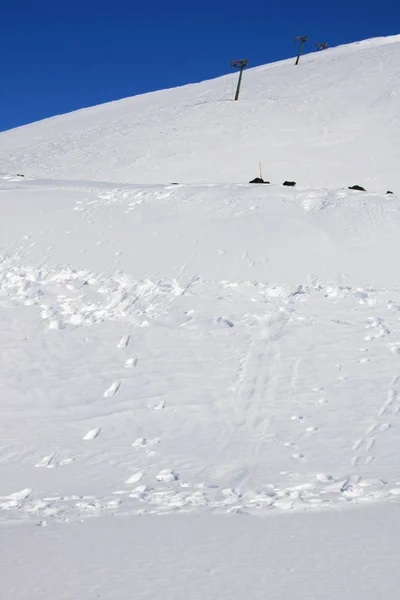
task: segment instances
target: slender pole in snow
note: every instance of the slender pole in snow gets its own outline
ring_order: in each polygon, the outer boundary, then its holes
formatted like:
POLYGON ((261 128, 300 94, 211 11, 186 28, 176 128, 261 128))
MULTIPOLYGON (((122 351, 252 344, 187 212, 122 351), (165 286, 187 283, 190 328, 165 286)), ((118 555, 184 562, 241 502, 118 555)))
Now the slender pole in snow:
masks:
POLYGON ((295 44, 297 40, 300 40, 300 45, 298 55, 295 63, 296 67, 299 63, 303 48, 304 44, 308 41, 308 36, 299 36, 295 38, 295 44))
POLYGON ((243 73, 244 68, 248 65, 248 59, 241 59, 239 60, 232 60, 231 63, 232 67, 236 68, 240 70, 238 82, 234 100, 237 101, 239 98, 240 91, 243 73))
POLYGON ((236 102, 239 98, 239 96, 241 84, 243 72, 244 67, 242 66, 240 69, 239 77, 238 82, 238 83, 235 96, 235 100, 236 102))

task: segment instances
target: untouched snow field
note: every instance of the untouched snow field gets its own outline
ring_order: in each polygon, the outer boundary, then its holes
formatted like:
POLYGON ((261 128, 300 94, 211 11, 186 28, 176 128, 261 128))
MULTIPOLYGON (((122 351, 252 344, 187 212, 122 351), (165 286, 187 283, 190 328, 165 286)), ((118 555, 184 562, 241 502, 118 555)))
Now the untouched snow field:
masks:
POLYGON ((400 500, 400 291, 398 258, 400 254, 399 97, 400 38, 367 41, 305 57, 300 69, 286 62, 246 71, 242 99, 234 104, 222 89, 231 84, 231 77, 134 98, 44 121, 0 135, 0 556, 7 577, 0 577, 6 598, 144 598, 242 598, 247 594, 253 598, 389 598, 400 583, 392 562, 399 551, 397 514, 400 500), (273 185, 257 186, 245 183, 257 173, 259 159, 273 185), (285 178, 299 181, 295 189, 279 185, 285 178), (368 192, 349 191, 347 185, 366 185, 368 192))
POLYGON ((162 598, 177 600, 203 600, 207 598, 238 600, 250 597, 256 600, 338 600, 373 600, 397 597, 399 588, 398 559, 400 524, 397 507, 390 506, 328 513, 288 514, 264 520, 235 516, 228 517, 172 516, 165 518, 137 517, 126 519, 103 518, 100 528, 97 520, 89 520, 81 524, 74 523, 64 527, 3 529, 0 534, 5 552, 1 554, 2 572, 0 590, 4 599, 39 600, 124 600, 128 598, 151 600, 162 598))

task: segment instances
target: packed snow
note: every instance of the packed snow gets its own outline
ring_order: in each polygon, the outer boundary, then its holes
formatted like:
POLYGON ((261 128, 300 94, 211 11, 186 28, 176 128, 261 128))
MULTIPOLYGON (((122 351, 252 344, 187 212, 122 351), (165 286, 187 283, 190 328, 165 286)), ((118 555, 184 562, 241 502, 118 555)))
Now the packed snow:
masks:
MULTIPOLYGON (((39 122, 0 135, 0 392, 0 524, 13 554, 21 552, 12 532, 18 531, 24 550, 39 547, 46 565, 66 539, 65 560, 72 560, 77 532, 82 531, 82 564, 90 565, 93 539, 104 549, 104 533, 128 546, 127 527, 150 539, 163 530, 160 546, 167 553, 178 530, 182 548, 199 538, 198 559, 205 569, 203 537, 214 532, 209 555, 220 562, 224 543, 228 550, 222 561, 225 574, 238 572, 230 530, 255 541, 248 564, 272 529, 272 542, 265 559, 284 568, 293 528, 302 539, 314 522, 334 541, 325 549, 317 534, 306 542, 328 565, 333 551, 340 572, 352 568, 340 547, 354 527, 353 549, 368 562, 355 561, 359 568, 373 565, 374 555, 362 547, 374 517, 387 529, 400 501, 400 290, 397 261, 400 252, 399 99, 400 35, 341 47, 304 57, 298 69, 289 61, 246 70, 240 102, 230 102, 231 75, 208 82, 141 96, 39 122), (261 161, 271 185, 249 185, 261 161), (171 515, 159 525, 139 515, 171 515), (366 193, 347 189, 355 183, 366 187, 366 193), (296 187, 282 187, 284 179, 297 180, 296 187), (230 515, 231 525, 216 515, 230 515)), ((337 589, 311 591, 308 575, 299 589, 298 582, 275 589, 273 597, 336 598, 337 589)), ((7 593, 19 600, 36 595, 16 584, 15 572, 8 572, 7 593)), ((160 595, 159 581, 145 590, 141 587, 152 576, 150 566, 134 595, 145 598, 160 595)), ((380 553, 382 578, 397 539, 394 534, 380 553)), ((265 588, 251 594, 252 569, 243 568, 250 597, 264 597, 265 588)), ((242 584, 225 588, 226 598, 243 598, 242 584)), ((124 586, 97 597, 125 598, 128 587, 124 586)), ((198 586, 212 597, 225 598, 222 588, 198 586)), ((378 574, 373 585, 362 597, 377 599, 378 574)), ((160 575, 162 581, 180 558, 178 552, 160 575)), ((74 585, 60 597, 81 599, 74 585)), ((55 598, 55 589, 49 583, 41 597, 55 598)), ((306 569, 307 561, 295 555, 296 568, 306 569)), ((135 562, 142 545, 127 556, 135 562)), ((100 569, 114 569, 107 559, 100 569)), ((169 597, 178 597, 172 584, 169 597)))

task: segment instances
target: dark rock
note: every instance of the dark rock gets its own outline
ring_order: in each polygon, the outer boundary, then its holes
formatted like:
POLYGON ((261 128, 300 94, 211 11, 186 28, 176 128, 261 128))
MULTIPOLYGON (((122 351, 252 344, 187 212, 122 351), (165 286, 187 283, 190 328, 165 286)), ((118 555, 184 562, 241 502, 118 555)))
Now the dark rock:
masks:
POLYGON ((265 181, 261 178, 257 177, 256 178, 250 181, 249 183, 260 184, 268 184, 271 182, 267 181, 265 181))
POLYGON ((386 194, 392 194, 393 196, 393 192, 391 191, 387 191, 386 194))
POLYGON ((364 187, 357 185, 353 185, 355 186, 349 186, 348 189, 353 190, 362 191, 366 191, 364 187))
POLYGON ((24 175, 22 174, 17 173, 16 176, 19 177, 24 177, 24 175))
POLYGON ((292 187, 296 186, 296 182, 292 181, 285 181, 283 184, 283 186, 287 186, 292 187))

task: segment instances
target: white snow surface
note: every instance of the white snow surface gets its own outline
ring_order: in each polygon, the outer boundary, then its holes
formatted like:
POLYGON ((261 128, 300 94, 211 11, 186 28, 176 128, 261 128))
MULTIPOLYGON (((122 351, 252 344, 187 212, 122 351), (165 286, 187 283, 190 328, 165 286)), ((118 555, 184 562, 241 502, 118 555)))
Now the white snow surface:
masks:
MULTIPOLYGON (((397 539, 394 533, 380 548, 378 525, 371 532, 380 562, 362 544, 374 519, 389 531, 400 497, 400 292, 398 258, 400 252, 399 101, 400 36, 363 42, 306 56, 297 70, 290 61, 246 71, 241 101, 229 102, 230 77, 142 96, 51 119, 0 135, 0 505, 0 522, 13 554, 22 556, 38 543, 46 565, 65 543, 65 556, 75 561, 76 531, 82 526, 82 568, 90 571, 91 548, 109 541, 128 545, 128 528, 136 524, 131 538, 155 540, 126 553, 134 564, 141 547, 169 550, 177 533, 182 548, 197 539, 202 576, 209 578, 207 555, 223 563, 223 578, 236 575, 239 547, 231 537, 247 535, 245 553, 255 535, 244 577, 254 582, 252 560, 262 552, 271 531, 271 543, 265 554, 268 587, 278 563, 290 572, 291 530, 298 528, 300 539, 313 528, 306 556, 317 547, 321 570, 337 555, 337 578, 346 580, 352 564, 340 550, 354 534, 351 548, 365 558, 355 563, 364 572, 385 574, 397 539), (272 185, 252 186, 245 182, 257 174, 258 160, 262 160, 272 185), (318 523, 335 542, 322 549, 318 523), (244 516, 269 517, 289 512, 305 513, 264 521, 244 516), (138 515, 171 515, 159 524, 138 515), (348 184, 365 185, 367 192, 349 191, 348 184), (295 188, 282 187, 284 178, 299 181, 295 188), (217 548, 229 548, 222 560, 217 548)), ((37 594, 14 584, 16 571, 8 573, 8 598, 90 598, 76 576, 58 597, 52 584, 40 593, 40 570, 32 566, 37 594)), ((276 598, 337 598, 334 587, 307 594, 312 568, 301 592, 296 578, 274 592, 276 598)), ((148 588, 137 591, 134 597, 157 597, 178 553, 148 588)), ((243 598, 240 586, 221 588, 215 585, 197 587, 214 598, 243 598)), ((394 577, 384 586, 377 576, 383 597, 389 597, 394 577)), ((307 562, 296 549, 293 559, 302 572, 307 562)), ((119 567, 95 561, 99 569, 111 569, 117 579, 119 567)), ((168 590, 169 598, 178 598, 179 580, 168 590)), ((117 596, 105 591, 101 597, 127 598, 125 586, 117 596)), ((182 562, 190 572, 193 552, 182 562)), ((358 596, 373 599, 381 596, 375 591, 358 596)), ((254 598, 265 594, 261 579, 254 598)))
POLYGON ((305 510, 397 498, 400 493, 399 439, 400 399, 400 287, 396 285, 397 259, 400 249, 400 209, 397 198, 339 190, 286 189, 279 186, 112 186, 2 179, 2 214, 12 216, 1 220, 2 260, 0 264, 1 392, 0 520, 54 519, 62 521, 107 513, 222 512, 238 511, 262 515, 271 510, 305 510))
POLYGON ((232 102, 237 79, 237 71, 213 80, 138 96, 49 119, 0 134, 0 171, 42 177, 134 183, 217 183, 246 182, 258 174, 259 161, 263 162, 264 178, 277 182, 295 179, 300 185, 337 187, 358 184, 375 191, 400 191, 399 105, 400 101, 400 35, 364 41, 303 56, 296 70, 292 59, 245 70, 240 102, 232 102))
POLYGON ((280 515, 276 518, 263 520, 239 517, 171 516, 167 518, 135 517, 120 519, 105 517, 100 528, 96 519, 64 526, 11 528, 0 531, 4 552, 0 551, 2 574, 0 586, 2 598, 17 600, 72 600, 127 600, 153 600, 159 598, 175 600, 201 600, 205 598, 239 600, 243 598, 281 600, 373 600, 398 597, 399 582, 398 561, 400 528, 397 507, 392 506, 326 513, 280 515))

